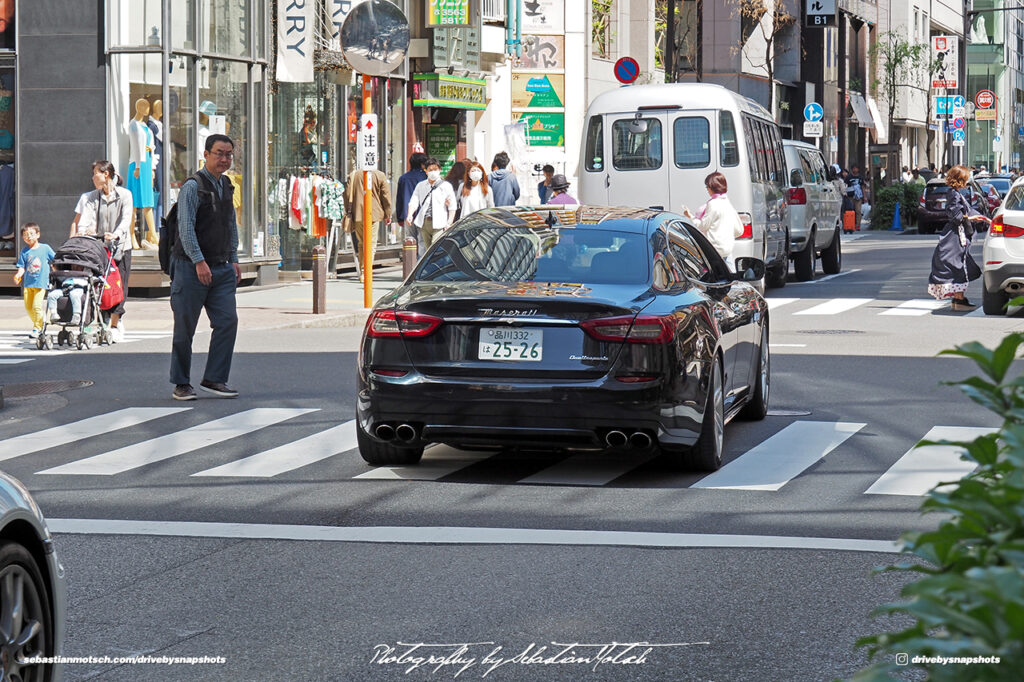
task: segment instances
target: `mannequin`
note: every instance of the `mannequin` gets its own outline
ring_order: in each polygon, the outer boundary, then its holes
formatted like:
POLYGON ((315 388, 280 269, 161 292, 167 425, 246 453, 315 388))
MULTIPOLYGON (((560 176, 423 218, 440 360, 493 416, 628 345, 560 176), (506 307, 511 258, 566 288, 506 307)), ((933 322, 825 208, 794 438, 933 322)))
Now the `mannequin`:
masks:
POLYGON ((153 157, 154 193, 157 218, 163 217, 161 193, 163 174, 161 161, 163 153, 162 100, 157 100, 152 104, 151 114, 147 122, 155 140, 153 157))
POLYGON ((153 186, 153 157, 154 143, 153 134, 147 123, 150 112, 150 104, 145 98, 139 98, 135 104, 135 115, 129 124, 130 160, 127 182, 127 187, 131 193, 134 207, 142 210, 147 232, 142 244, 143 249, 156 249, 159 241, 155 228, 153 210, 154 203, 153 186))

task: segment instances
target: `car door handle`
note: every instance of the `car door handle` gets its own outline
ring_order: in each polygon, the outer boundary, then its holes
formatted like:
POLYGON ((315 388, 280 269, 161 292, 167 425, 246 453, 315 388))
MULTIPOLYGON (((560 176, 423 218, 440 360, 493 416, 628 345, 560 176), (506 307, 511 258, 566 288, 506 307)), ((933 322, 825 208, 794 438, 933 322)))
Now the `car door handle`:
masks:
POLYGON ((605 184, 606 188, 610 187, 610 176, 608 175, 606 175, 605 180, 605 184))

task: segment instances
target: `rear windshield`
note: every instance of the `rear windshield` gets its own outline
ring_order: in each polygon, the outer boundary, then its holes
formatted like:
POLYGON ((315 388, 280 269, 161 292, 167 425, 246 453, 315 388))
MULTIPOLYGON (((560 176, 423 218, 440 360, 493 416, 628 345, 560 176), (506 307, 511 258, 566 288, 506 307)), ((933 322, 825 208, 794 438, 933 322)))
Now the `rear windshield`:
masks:
POLYGON ((580 227, 555 227, 542 229, 496 225, 488 220, 477 225, 454 230, 444 236, 419 267, 415 275, 415 281, 478 281, 613 284, 643 284, 648 281, 650 260, 646 241, 641 234, 580 227))
POLYGON ((943 183, 941 184, 930 184, 926 186, 926 195, 939 194, 944 194, 949 191, 950 188, 948 184, 943 183))

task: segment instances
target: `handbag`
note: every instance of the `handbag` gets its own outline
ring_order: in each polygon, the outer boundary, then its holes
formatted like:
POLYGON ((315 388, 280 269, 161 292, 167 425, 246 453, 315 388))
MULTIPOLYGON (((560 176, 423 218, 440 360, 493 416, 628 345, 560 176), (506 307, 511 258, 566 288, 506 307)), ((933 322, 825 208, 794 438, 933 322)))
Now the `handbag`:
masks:
POLYGON ((100 299, 100 309, 106 311, 114 308, 121 304, 124 300, 124 294, 121 274, 113 259, 112 253, 109 258, 107 273, 104 279, 104 284, 100 299))

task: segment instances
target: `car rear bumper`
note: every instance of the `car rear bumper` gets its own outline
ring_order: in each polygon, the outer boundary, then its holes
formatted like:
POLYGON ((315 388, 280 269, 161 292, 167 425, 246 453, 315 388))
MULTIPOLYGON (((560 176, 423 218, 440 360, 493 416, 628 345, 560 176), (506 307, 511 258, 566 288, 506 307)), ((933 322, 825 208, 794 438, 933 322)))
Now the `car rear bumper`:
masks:
POLYGON ((984 281, 986 289, 994 292, 1016 285, 1010 292, 1014 294, 1024 293, 1024 263, 1016 262, 1006 262, 999 265, 986 265, 984 269, 984 281))

